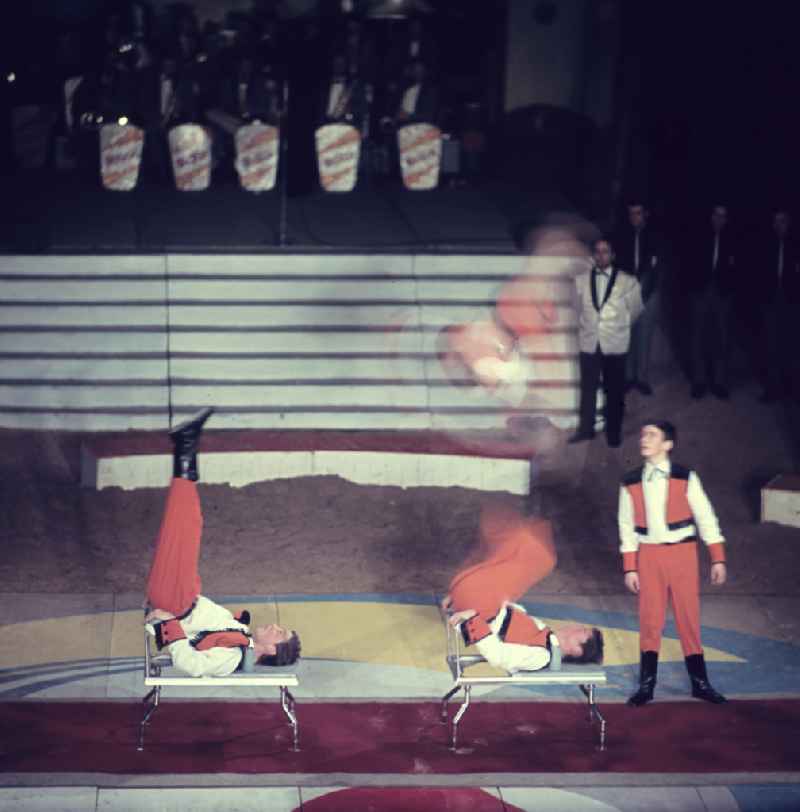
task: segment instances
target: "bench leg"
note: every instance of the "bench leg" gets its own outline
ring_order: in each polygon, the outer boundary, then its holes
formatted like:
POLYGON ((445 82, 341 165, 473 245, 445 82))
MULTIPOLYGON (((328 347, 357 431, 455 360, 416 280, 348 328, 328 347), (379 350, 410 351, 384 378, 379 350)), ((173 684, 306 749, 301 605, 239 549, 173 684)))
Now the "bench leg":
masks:
POLYGON ((161 686, 156 686, 146 695, 142 701, 147 706, 144 717, 140 723, 139 730, 139 739, 137 749, 138 753, 144 751, 144 732, 145 726, 159 705, 161 692, 161 686))
POLYGON ((464 701, 456 713, 453 719, 451 729, 451 744, 450 749, 455 753, 457 746, 457 729, 459 723, 469 706, 471 697, 471 685, 464 685, 464 701))
POLYGON ((281 687, 280 692, 281 706, 291 725, 293 738, 292 751, 299 752, 299 731, 298 722, 295 710, 295 699, 289 690, 285 687, 281 687))
POLYGON ((605 750, 606 722, 599 710, 595 701, 595 685, 579 685, 580 689, 587 698, 589 710, 589 719, 590 723, 597 721, 599 724, 599 750, 605 750))
POLYGON ((441 709, 440 718, 442 723, 446 723, 448 719, 448 701, 460 690, 460 686, 456 685, 441 699, 441 709))

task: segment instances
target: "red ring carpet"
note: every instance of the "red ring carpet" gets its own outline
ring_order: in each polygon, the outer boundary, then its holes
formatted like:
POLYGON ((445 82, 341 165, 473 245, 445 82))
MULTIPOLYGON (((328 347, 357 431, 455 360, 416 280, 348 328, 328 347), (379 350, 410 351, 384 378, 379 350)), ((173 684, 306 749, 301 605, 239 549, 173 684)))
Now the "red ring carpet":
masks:
POLYGON ((21 773, 104 772, 119 774, 262 773, 333 773, 424 774, 585 772, 666 773, 790 772, 800 770, 800 744, 794 732, 800 727, 800 700, 733 701, 717 707, 697 701, 663 702, 636 709, 618 703, 600 706, 608 722, 607 750, 597 750, 597 729, 588 723, 586 707, 577 703, 537 702, 475 702, 460 723, 459 753, 447 749, 447 729, 439 720, 439 703, 311 703, 298 705, 301 752, 290 752, 290 731, 276 702, 253 703, 166 700, 147 726, 144 753, 136 752, 140 704, 121 702, 32 702, 0 703, 0 771, 21 773))

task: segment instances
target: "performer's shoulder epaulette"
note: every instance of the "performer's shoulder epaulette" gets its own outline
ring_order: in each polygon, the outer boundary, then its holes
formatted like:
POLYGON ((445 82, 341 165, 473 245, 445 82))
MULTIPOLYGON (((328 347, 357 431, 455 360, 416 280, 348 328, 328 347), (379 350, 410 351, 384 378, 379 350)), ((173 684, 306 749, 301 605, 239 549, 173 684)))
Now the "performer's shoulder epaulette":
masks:
POLYGON ((640 466, 624 474, 621 480, 622 486, 629 486, 642 481, 643 466, 640 466))
POLYGON ((671 465, 671 472, 670 474, 671 478, 688 480, 691 473, 691 469, 687 467, 673 462, 671 465))

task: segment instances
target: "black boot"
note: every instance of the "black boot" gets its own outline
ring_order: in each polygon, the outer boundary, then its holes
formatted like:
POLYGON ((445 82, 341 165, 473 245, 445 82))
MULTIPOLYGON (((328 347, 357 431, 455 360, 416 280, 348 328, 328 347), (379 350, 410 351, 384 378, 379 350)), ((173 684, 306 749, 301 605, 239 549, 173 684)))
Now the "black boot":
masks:
POLYGON ((196 413, 173 428, 170 432, 174 447, 173 458, 174 462, 173 477, 187 479, 194 481, 198 481, 197 456, 198 442, 205 422, 213 412, 213 408, 208 407, 196 413))
POLYGON ((703 654, 693 654, 685 658, 686 666, 690 678, 692 689, 692 696, 715 704, 721 704, 727 702, 726 698, 714 689, 709 683, 703 654))
POLYGON ((638 707, 643 705, 653 700, 656 681, 658 662, 658 652, 654 651, 643 651, 640 656, 640 674, 638 690, 629 698, 627 704, 638 707))

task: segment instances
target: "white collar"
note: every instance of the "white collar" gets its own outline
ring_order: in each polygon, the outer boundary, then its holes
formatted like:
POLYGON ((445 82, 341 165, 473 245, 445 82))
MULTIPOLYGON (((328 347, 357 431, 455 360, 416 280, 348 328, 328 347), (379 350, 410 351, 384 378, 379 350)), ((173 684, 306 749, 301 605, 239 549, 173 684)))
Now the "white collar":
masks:
POLYGON ((669 476, 671 472, 671 464, 669 458, 657 464, 654 464, 649 461, 645 463, 645 473, 648 478, 654 471, 658 471, 667 476, 669 476))

